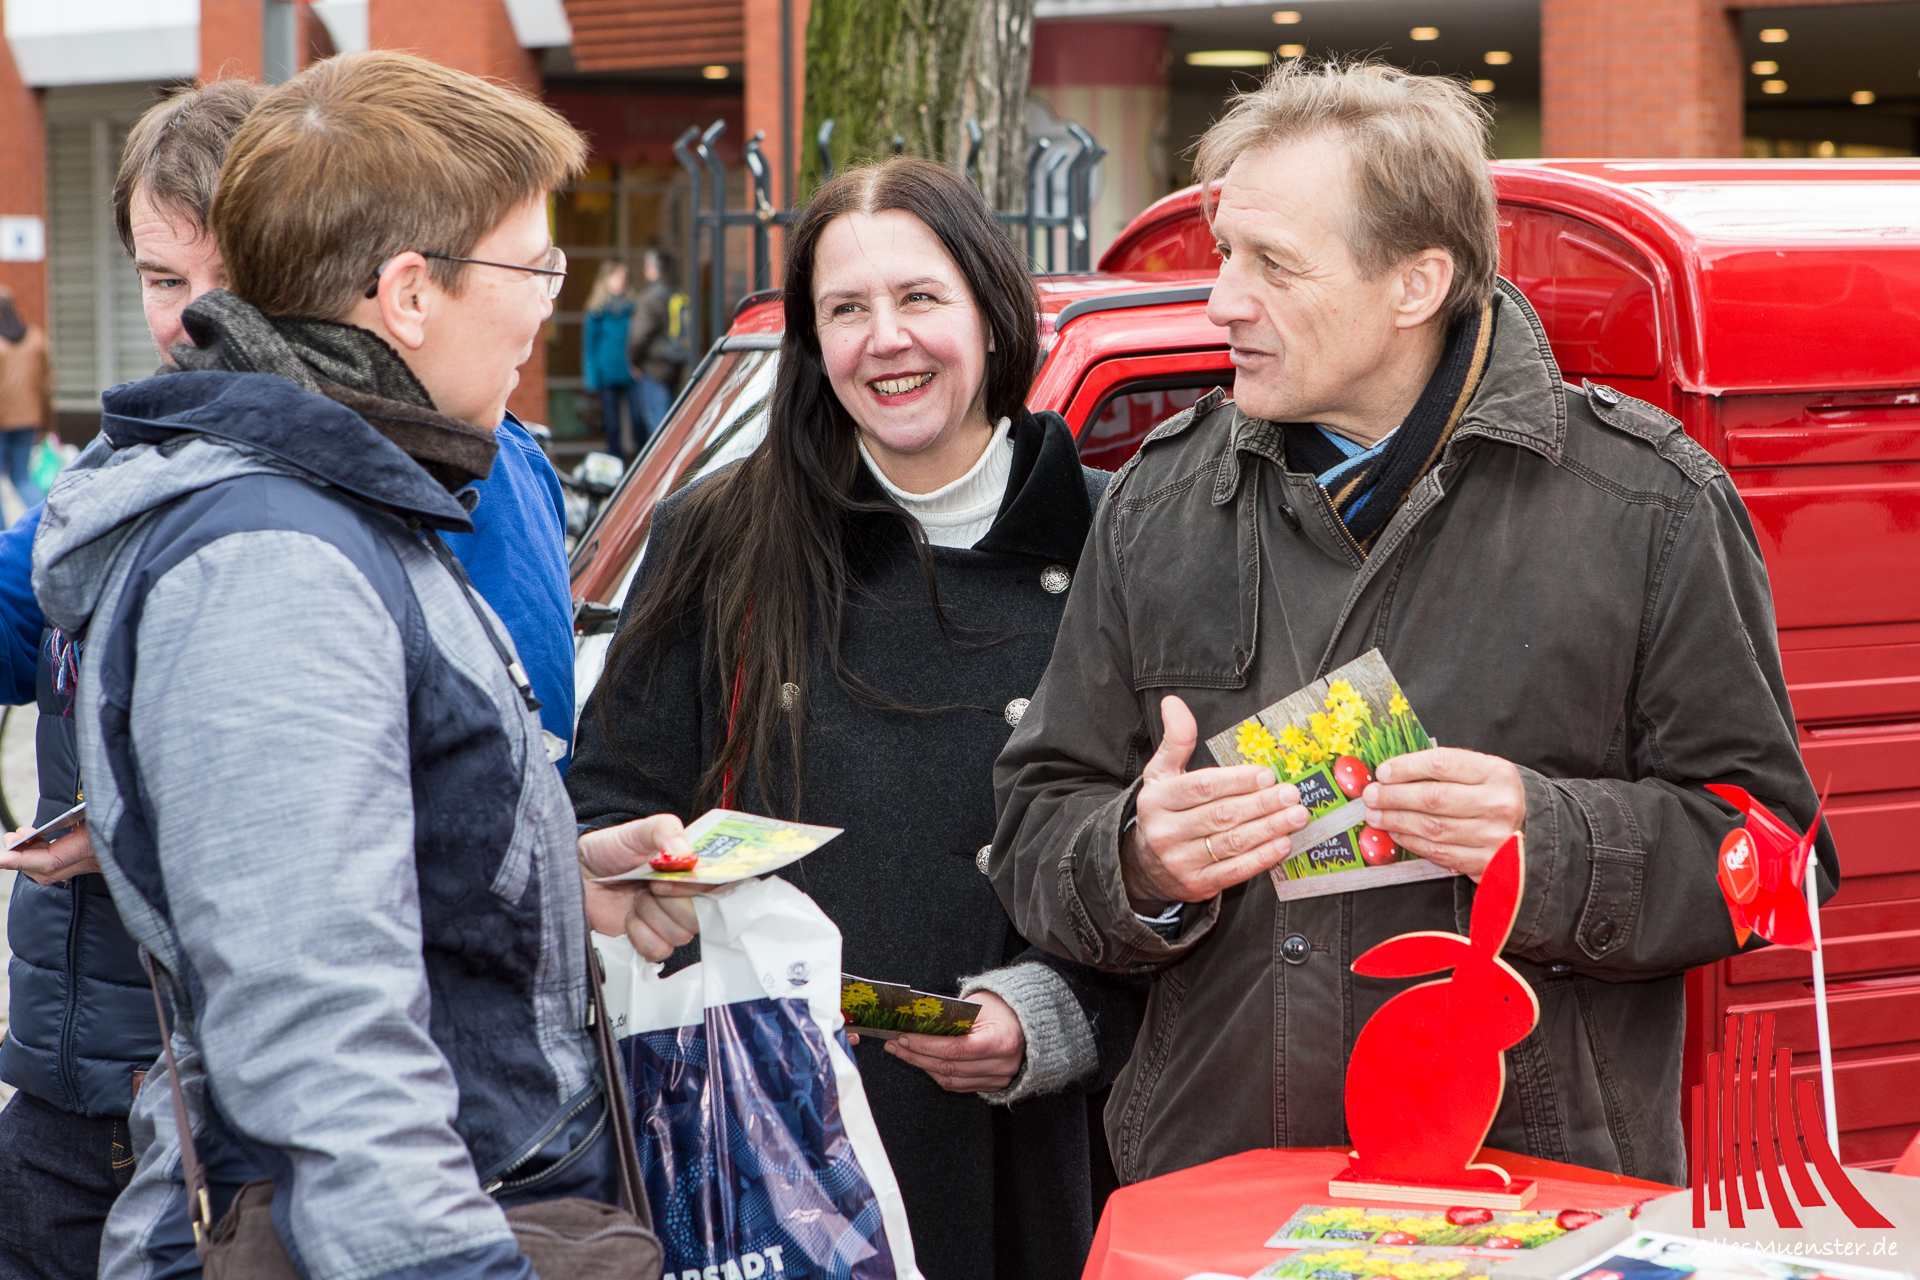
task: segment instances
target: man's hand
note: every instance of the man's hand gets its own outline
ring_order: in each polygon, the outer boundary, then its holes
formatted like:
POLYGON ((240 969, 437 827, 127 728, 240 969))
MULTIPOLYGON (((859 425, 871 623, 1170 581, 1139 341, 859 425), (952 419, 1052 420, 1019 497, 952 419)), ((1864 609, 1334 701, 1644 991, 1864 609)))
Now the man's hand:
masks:
POLYGON ((1289 837, 1311 821, 1294 786, 1278 784, 1271 770, 1259 765, 1185 771, 1199 737, 1195 719, 1180 697, 1168 696, 1161 701, 1164 738, 1143 772, 1145 781, 1136 798, 1136 823, 1121 843, 1121 875, 1134 911, 1155 915, 1170 902, 1200 902, 1277 865, 1292 853, 1289 837))
POLYGON ((49 844, 40 839, 16 848, 15 843, 32 827, 24 827, 8 834, 6 850, 0 852, 0 871, 17 870, 42 885, 56 884, 82 874, 99 872, 101 867, 94 855, 85 821, 76 821, 69 833, 49 844))
POLYGON ((990 992, 980 991, 968 998, 983 1006, 968 1035, 955 1037, 907 1033, 883 1044, 885 1052, 926 1072, 944 1089, 954 1092, 990 1093, 1005 1089, 1019 1072, 1025 1057, 1025 1034, 1016 1014, 1004 1000, 990 992))
POLYGON ((697 923, 691 898, 715 887, 683 882, 629 881, 614 885, 597 884, 593 878, 620 874, 643 865, 658 853, 692 854, 692 847, 677 816, 663 814, 585 833, 579 839, 579 858, 585 880, 586 912, 591 929, 608 937, 625 933, 637 952, 650 961, 659 962, 697 936, 697 923))
POLYGON ((1384 760, 1362 795, 1369 824, 1389 832, 1399 847, 1478 882, 1491 858, 1512 834, 1525 828, 1526 798, 1518 769, 1502 758, 1459 749, 1439 747, 1384 760))

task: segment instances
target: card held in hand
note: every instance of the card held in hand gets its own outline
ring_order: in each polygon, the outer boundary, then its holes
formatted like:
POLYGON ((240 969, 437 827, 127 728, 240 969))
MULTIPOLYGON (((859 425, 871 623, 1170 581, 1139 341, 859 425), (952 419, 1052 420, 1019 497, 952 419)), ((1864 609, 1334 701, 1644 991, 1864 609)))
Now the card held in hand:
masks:
POLYGON ((1435 746, 1376 648, 1206 741, 1221 766, 1260 765, 1269 768, 1281 782, 1295 785, 1313 820, 1291 839, 1293 854, 1270 873, 1278 896, 1283 900, 1359 890, 1455 874, 1396 847, 1387 832, 1366 826, 1361 795, 1384 760, 1435 746))

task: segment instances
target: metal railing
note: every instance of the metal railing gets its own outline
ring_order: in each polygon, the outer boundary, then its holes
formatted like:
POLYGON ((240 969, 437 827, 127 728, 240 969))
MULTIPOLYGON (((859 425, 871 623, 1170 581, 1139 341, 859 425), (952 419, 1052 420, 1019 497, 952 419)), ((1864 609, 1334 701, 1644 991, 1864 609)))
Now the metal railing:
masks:
MULTIPOLYGON (((711 342, 727 324, 727 232, 734 228, 751 228, 751 294, 772 288, 771 227, 792 225, 800 210, 774 208, 772 169, 759 131, 748 140, 742 155, 748 178, 748 209, 728 209, 728 173, 716 147, 727 126, 718 119, 703 130, 691 126, 675 141, 673 152, 690 178, 685 275, 689 332, 711 342), (703 264, 708 278, 702 287, 703 264)), ((1076 146, 1068 151, 1047 137, 1033 138, 1027 157, 1025 209, 995 212, 995 217, 1023 249, 1034 271, 1060 271, 1077 272, 1091 270, 1092 170, 1107 153, 1083 127, 1072 123, 1066 127, 1076 146), (1064 166, 1064 183, 1056 182, 1064 166)), ((984 138, 978 122, 970 118, 963 122, 969 142, 964 171, 978 185, 978 156, 984 138)), ((829 118, 815 136, 825 178, 834 176, 831 143, 836 123, 829 118)), ((893 139, 895 155, 904 151, 905 139, 893 139)))

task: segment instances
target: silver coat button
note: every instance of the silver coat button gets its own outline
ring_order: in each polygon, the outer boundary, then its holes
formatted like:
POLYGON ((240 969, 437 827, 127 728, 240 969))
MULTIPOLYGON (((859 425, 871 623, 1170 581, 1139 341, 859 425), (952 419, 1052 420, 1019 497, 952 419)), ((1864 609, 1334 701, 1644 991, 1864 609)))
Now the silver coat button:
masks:
POLYGON ((1621 401, 1622 397, 1618 391, 1608 386, 1601 384, 1592 384, 1591 393, 1593 397, 1610 406, 1616 405, 1621 401))
POLYGON ((1052 594, 1059 594, 1068 590, 1071 584, 1072 574, 1064 565, 1055 564, 1047 567, 1041 574, 1040 581, 1043 589, 1052 594))
POLYGON ((1004 712, 1004 718, 1010 726, 1017 727, 1021 722, 1030 704, 1030 700, 1026 698, 1015 698, 1008 703, 1004 712))
POLYGON ((990 843, 980 847, 975 856, 975 864, 980 873, 984 875, 989 874, 989 862, 993 847, 990 843))
POLYGON ((783 710, 792 711, 796 705, 800 690, 796 683, 786 682, 781 685, 779 697, 780 706, 783 710))

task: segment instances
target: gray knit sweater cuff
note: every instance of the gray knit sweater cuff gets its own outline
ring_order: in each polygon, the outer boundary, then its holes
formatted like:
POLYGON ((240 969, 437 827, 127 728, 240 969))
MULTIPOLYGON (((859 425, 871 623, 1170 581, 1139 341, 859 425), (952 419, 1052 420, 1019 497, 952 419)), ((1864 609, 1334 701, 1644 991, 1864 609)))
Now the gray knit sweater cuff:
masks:
POLYGON ((966 979, 959 990, 963 999, 983 989, 1000 997, 1013 1009, 1022 1027, 1026 1044, 1026 1058, 1019 1072, 1004 1090, 978 1095, 991 1104, 1008 1104, 1059 1091, 1097 1071, 1098 1057, 1090 1022, 1071 988, 1052 968, 1040 963, 1022 963, 966 979))

